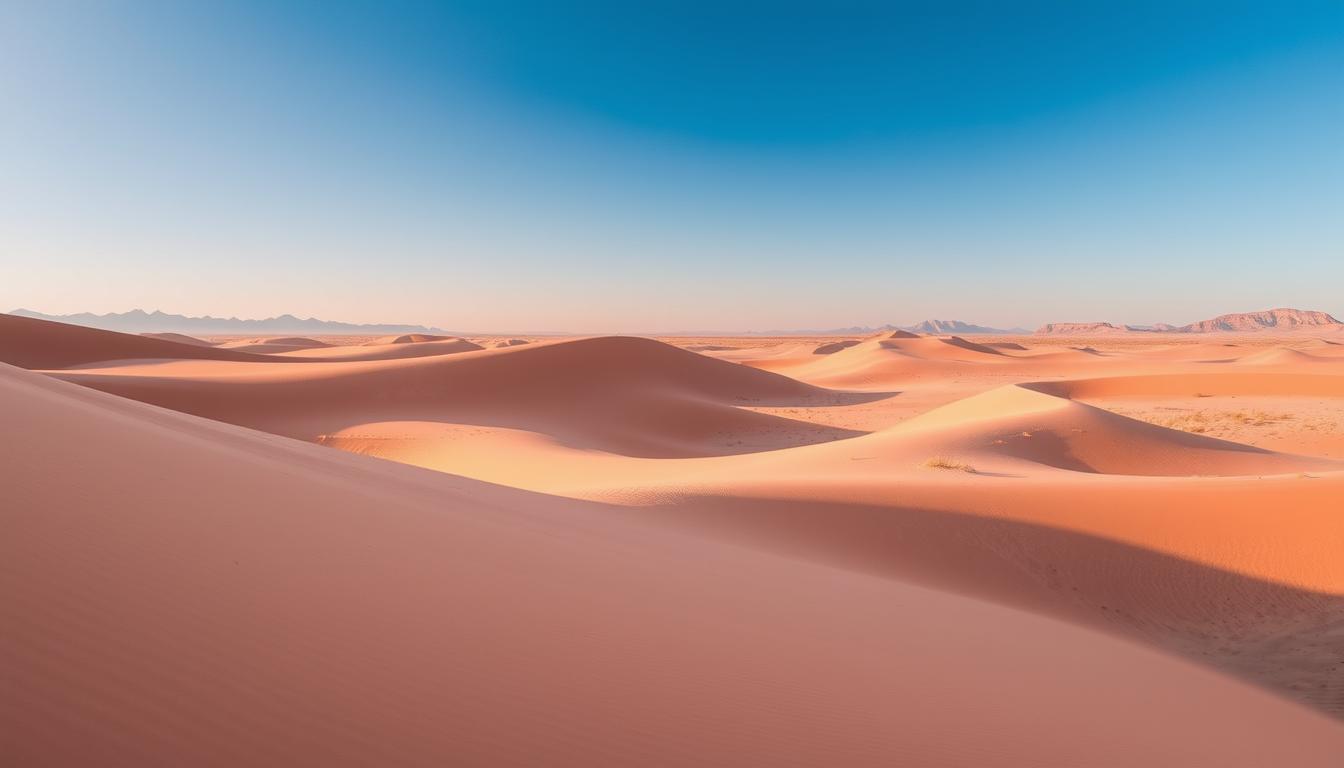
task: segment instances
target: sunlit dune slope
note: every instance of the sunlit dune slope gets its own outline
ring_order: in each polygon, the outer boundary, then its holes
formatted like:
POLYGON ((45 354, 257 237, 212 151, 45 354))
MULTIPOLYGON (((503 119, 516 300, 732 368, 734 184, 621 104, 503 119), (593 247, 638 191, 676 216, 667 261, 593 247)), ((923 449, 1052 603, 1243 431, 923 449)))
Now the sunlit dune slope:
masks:
POLYGON ((1344 469, 1344 463, 1301 456, 1292 456, 1149 424, 1033 389, 1031 385, 1009 385, 938 408, 864 440, 864 448, 916 444, 924 454, 991 458, 1008 457, 1070 470, 1108 474, 1164 476, 1246 475, 1344 469))
POLYGON ((639 456, 687 456, 742 452, 732 436, 750 435, 790 445, 854 436, 858 432, 821 426, 738 408, 745 404, 836 404, 845 396, 774 374, 709 358, 648 339, 609 337, 529 345, 431 357, 257 368, 209 364, 158 365, 151 369, 129 366, 58 373, 63 378, 120 395, 227 422, 308 439, 364 424, 393 421, 462 423, 518 429, 545 434, 573 446, 639 456))
POLYGON ((857 343, 833 343, 820 356, 800 355, 769 357, 750 361, 754 366, 779 372, 807 381, 827 386, 844 387, 864 387, 902 381, 916 374, 947 370, 960 364, 990 362, 1007 359, 1003 350, 956 337, 923 337, 906 334, 871 338, 857 343))
POLYGON ((402 336, 389 341, 383 340, 362 345, 329 347, 320 349, 309 349, 285 351, 284 356, 290 358, 350 362, 425 357, 480 350, 482 346, 460 338, 416 335, 402 336))
POLYGON ((305 337, 263 337, 251 339, 244 339, 226 342, 218 345, 223 348, 258 354, 272 354, 302 350, 318 349, 331 347, 325 342, 305 337))
POLYGON ((646 524, 631 512, 528 494, 332 451, 164 411, 3 366, 0 370, 0 410, 11 438, 0 445, 7 473, 0 657, 7 683, 0 698, 4 754, 24 765, 843 765, 1333 766, 1344 749, 1344 727, 1319 715, 1205 670, 1091 631, 902 582, 740 546, 694 522, 646 524))

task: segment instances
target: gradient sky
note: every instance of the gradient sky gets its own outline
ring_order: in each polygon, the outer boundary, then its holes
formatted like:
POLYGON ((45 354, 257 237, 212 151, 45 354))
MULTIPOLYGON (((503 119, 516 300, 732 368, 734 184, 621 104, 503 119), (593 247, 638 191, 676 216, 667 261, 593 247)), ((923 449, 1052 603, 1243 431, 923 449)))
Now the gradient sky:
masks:
POLYGON ((985 2, 869 3, 711 2, 219 3, 14 0, 0 5, 0 306, 53 312, 146 310, 247 317, 292 314, 362 322, 413 322, 466 331, 628 331, 815 328, 952 318, 1001 326, 1060 321, 1185 322, 1225 312, 1289 306, 1344 313, 1344 2, 985 2))

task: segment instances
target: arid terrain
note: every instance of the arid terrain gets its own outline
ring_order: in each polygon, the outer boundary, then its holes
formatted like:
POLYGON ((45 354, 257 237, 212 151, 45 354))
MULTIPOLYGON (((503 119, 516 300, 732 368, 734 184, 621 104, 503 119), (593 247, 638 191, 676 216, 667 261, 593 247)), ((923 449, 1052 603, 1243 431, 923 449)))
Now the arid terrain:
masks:
POLYGON ((0 409, 4 531, 0 547, 0 752, 11 765, 503 765, 1340 766, 1344 744, 1344 332, 931 336, 899 331, 864 337, 208 337, 131 335, 0 314, 0 409))

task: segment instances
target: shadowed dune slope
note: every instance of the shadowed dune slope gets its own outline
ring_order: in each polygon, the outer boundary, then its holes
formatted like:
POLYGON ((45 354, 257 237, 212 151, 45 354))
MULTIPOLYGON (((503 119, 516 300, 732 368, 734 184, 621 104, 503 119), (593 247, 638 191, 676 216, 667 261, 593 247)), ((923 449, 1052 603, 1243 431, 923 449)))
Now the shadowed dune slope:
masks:
POLYGON ((305 337, 263 337, 251 339, 238 340, 221 344, 220 347, 256 354, 275 354, 295 351, 327 348, 331 346, 325 342, 305 337))
POLYGON ((1009 479, 973 478, 955 488, 909 477, 900 485, 901 504, 890 505, 891 490, 873 493, 869 502, 818 499, 779 483, 763 497, 708 495, 661 511, 671 524, 699 524, 716 536, 748 546, 956 592, 1132 637, 1255 683, 1336 716, 1344 715, 1344 637, 1344 569, 1330 559, 1328 542, 1338 541, 1343 527, 1331 498, 1344 492, 1344 475, 1308 481, 1283 476, 1267 484, 1245 479, 1216 479, 1223 487, 1211 490, 1204 481, 1164 488, 1140 477, 1089 498, 1081 514, 1079 496, 1041 482, 1014 488, 1009 479), (1291 509, 1290 514, 1264 514, 1278 504, 1291 509), (1089 517, 1081 530, 1071 529, 1082 513, 1089 517))
POLYGON ((1277 453, 1233 442, 1157 426, 1020 385, 1007 385, 933 410, 864 439, 867 444, 917 445, 930 455, 947 454, 1010 457, 1070 470, 1108 474, 1163 476, 1220 475, 1247 475, 1344 469, 1344 463, 1326 459, 1277 453))
POLYGON ((1218 395, 1297 396, 1344 397, 1344 376, 1309 373, 1283 372, 1246 372, 1236 369, 1218 373, 1154 374, 1085 378, 1047 382, 1035 382, 1022 385, 1037 391, 1066 398, 1218 395))
POLYGON ((394 421, 446 422, 515 428, 550 435, 571 445, 630 455, 658 457, 710 455, 747 451, 726 439, 733 435, 776 435, 784 446, 864 434, 737 408, 746 404, 835 404, 847 397, 782 376, 702 356, 654 340, 626 337, 603 337, 479 351, 471 354, 295 367, 272 367, 246 376, 235 366, 127 366, 56 374, 68 380, 131 398, 222 421, 310 440, 360 424, 394 421))
POLYGON ((923 374, 945 372, 971 364, 1012 363, 1015 359, 1001 349, 965 340, 959 337, 936 337, 894 334, 831 349, 825 354, 748 360, 749 364, 759 368, 779 371, 802 380, 826 386, 843 387, 879 387, 895 384, 923 374))
POLYGON ((145 359, 181 359, 250 362, 264 361, 268 358, 238 351, 84 327, 0 313, 0 362, 31 369, 57 369, 116 360, 145 359))
POLYGON ((826 355, 838 352, 861 343, 859 340, 843 340, 818 345, 812 353, 818 355, 826 355))
POLYGON ((292 337, 263 337, 225 342, 219 346, 227 348, 241 348, 253 345, 271 344, 281 346, 300 348, 318 348, 331 346, 325 342, 306 337, 292 337))
POLYGON ((379 346, 389 344, 409 344, 426 342, 447 340, 453 338, 448 336, 422 333, 413 333, 409 334, 384 336, 366 343, 371 346, 379 346))
POLYGON ((12 438, 0 444, 7 503, 1 508, 0 657, 0 749, 20 765, 279 765, 1040 766, 1335 766, 1344 748, 1344 727, 1319 715, 1216 674, 1098 633, 975 600, 727 543, 698 524, 643 523, 637 514, 514 491, 247 432, 0 366, 0 414, 12 438))
POLYGON ((958 336, 951 336, 945 339, 939 339, 946 344, 966 350, 984 354, 999 355, 1004 353, 994 346, 972 342, 958 336))
POLYGON ((184 334, 171 332, 153 333, 140 333, 140 335, 149 338, 175 342, 179 343, 205 347, 211 347, 216 345, 202 339, 184 334))
POLYGON ((428 337, 424 340, 378 343, 359 345, 285 351, 284 356, 288 358, 351 362, 425 357, 481 350, 482 346, 461 338, 447 337, 428 337))

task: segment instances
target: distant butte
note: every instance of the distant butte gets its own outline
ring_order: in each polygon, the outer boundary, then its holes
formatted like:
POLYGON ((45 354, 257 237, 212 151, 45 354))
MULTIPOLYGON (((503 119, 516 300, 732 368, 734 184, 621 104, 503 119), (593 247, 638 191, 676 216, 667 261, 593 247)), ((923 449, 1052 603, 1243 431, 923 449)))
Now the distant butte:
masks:
POLYGON ((1079 323, 1050 323, 1042 326, 1035 332, 1039 335, 1074 335, 1105 334, 1125 332, 1154 333, 1203 333, 1319 330, 1324 331, 1344 331, 1344 324, 1326 312, 1284 308, 1278 308, 1258 312, 1228 314, 1178 327, 1162 323, 1151 326, 1124 326, 1103 322, 1079 323))

